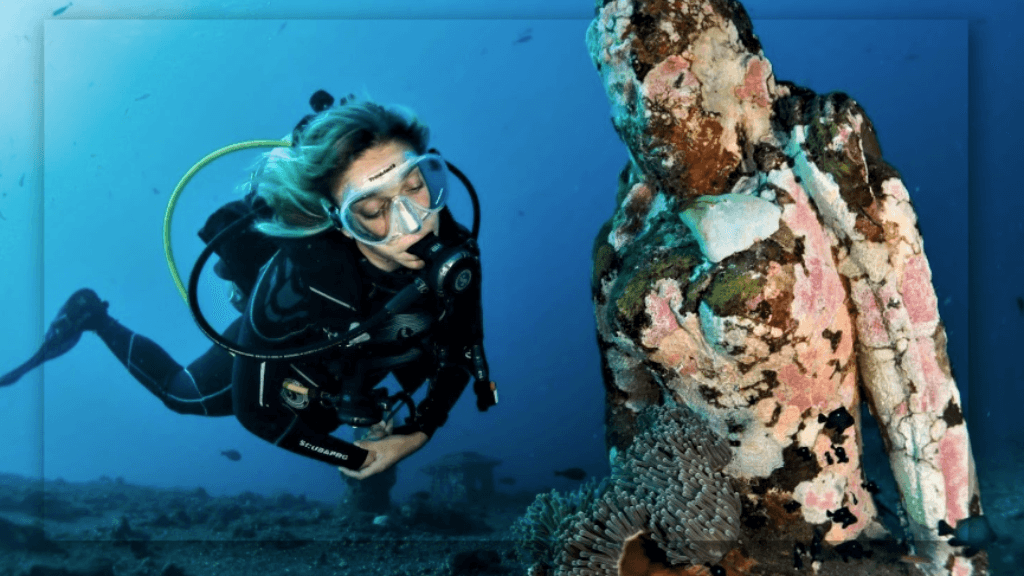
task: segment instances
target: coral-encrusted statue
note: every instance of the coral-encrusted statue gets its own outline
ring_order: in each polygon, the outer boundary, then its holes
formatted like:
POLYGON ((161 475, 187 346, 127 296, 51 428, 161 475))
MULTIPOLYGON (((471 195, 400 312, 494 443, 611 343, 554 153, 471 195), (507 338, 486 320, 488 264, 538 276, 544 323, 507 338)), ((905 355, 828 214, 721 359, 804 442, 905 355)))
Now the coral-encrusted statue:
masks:
MULTIPOLYGON (((986 555, 951 542, 947 527, 982 513, 967 431, 945 349, 946 341, 912 204, 898 173, 884 162, 870 121, 855 101, 842 94, 820 95, 775 79, 742 5, 731 0, 611 0, 600 4, 587 41, 612 103, 613 123, 632 156, 619 181, 618 211, 600 232, 594 250, 594 295, 608 400, 608 442, 620 472, 600 504, 588 509, 598 532, 622 534, 617 570, 623 573, 650 571, 650 562, 678 574, 800 573, 800 566, 828 575, 840 567, 864 574, 980 574, 986 571, 986 555), (649 513, 617 513, 629 486, 657 484, 636 477, 652 466, 621 472, 625 456, 638 457, 633 440, 653 431, 689 430, 699 427, 731 451, 727 462, 710 456, 697 466, 720 479, 718 501, 742 503, 741 517, 719 527, 717 552, 674 553, 658 542, 671 535, 671 513, 657 524, 654 500, 635 504, 649 513), (861 471, 860 405, 863 398, 878 421, 908 520, 913 550, 886 549, 875 542, 886 536, 861 471), (696 420, 680 428, 664 426, 665 411, 696 420)), ((594 554, 576 553, 554 571, 571 572, 594 554)), ((729 509, 717 516, 705 501, 696 512, 727 522, 729 509)), ((670 468, 657 482, 688 482, 670 468)))

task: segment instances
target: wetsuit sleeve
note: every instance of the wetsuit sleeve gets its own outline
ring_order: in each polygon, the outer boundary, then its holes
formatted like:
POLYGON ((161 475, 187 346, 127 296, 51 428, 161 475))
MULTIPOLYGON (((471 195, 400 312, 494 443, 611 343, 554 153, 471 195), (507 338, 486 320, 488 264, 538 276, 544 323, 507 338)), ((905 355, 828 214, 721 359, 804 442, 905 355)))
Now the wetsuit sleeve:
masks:
MULTIPOLYGON (((300 417, 298 413, 284 402, 281 395, 282 384, 285 377, 290 376, 291 368, 287 361, 267 361, 240 357, 235 360, 233 375, 233 404, 236 417, 247 430, 269 442, 295 453, 327 463, 351 469, 358 469, 366 459, 368 451, 330 435, 338 425, 336 415, 330 413, 323 407, 312 405, 304 409, 305 417, 300 417)), ((239 342, 244 346, 266 347, 265 343, 254 332, 250 322, 243 321, 239 335, 239 342)))

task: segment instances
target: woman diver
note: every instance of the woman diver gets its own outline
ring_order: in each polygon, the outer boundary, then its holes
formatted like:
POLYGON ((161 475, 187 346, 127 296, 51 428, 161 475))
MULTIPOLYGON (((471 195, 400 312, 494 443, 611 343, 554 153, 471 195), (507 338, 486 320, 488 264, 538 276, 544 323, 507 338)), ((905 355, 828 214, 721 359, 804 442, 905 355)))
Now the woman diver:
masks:
MULTIPOLYGON (((221 335, 213 334, 192 301, 201 328, 218 343, 185 368, 179 365, 159 345, 125 327, 107 314, 107 304, 88 288, 71 295, 47 331, 43 346, 33 358, 0 380, 0 386, 10 385, 35 366, 71 350, 85 330, 94 331, 141 384, 177 413, 216 416, 234 415, 250 432, 292 452, 338 466, 345 475, 359 480, 385 470, 422 447, 443 423, 472 376, 476 377, 477 406, 482 411, 497 401, 483 353, 478 251, 473 234, 457 223, 445 205, 448 191, 446 166, 461 174, 427 147, 428 129, 410 114, 365 100, 344 99, 336 106, 328 93, 319 90, 310 101, 314 111, 293 130, 290 147, 275 148, 265 155, 245 199, 230 203, 213 214, 199 234, 221 258, 214 270, 238 289, 233 302, 243 313, 221 335), (353 445, 329 434, 343 424, 369 428, 368 434, 353 445), (392 397, 379 384, 391 372, 403 390, 392 397), (392 427, 392 418, 404 402, 411 414, 402 426, 392 427), (425 398, 415 407, 410 394, 427 382, 425 398)), ((205 260, 202 256, 193 277, 193 285, 205 260)))

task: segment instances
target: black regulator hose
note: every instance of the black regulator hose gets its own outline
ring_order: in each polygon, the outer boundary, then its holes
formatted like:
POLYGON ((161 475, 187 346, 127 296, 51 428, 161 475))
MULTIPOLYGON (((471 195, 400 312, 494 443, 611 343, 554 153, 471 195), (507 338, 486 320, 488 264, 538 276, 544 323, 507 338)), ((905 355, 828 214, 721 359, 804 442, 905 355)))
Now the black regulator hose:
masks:
POLYGON ((463 184, 466 188, 470 196, 473 208, 473 222, 471 232, 471 236, 475 241, 478 237, 480 222, 480 209, 479 200, 475 189, 469 180, 459 169, 449 162, 445 161, 447 167, 463 184))
POLYGON ((334 348, 351 346, 370 340, 369 331, 398 312, 403 310, 429 291, 429 287, 422 278, 416 277, 413 282, 398 293, 378 312, 372 317, 336 338, 330 338, 323 342, 286 350, 269 352, 265 350, 248 347, 229 341, 216 331, 206 320, 199 307, 198 298, 198 284, 201 273, 207 261, 221 243, 238 229, 251 223, 257 214, 253 211, 232 223, 215 236, 201 253, 194 266, 188 282, 187 298, 190 310, 196 323, 204 334, 215 343, 234 355, 263 360, 279 360, 294 359, 334 348))

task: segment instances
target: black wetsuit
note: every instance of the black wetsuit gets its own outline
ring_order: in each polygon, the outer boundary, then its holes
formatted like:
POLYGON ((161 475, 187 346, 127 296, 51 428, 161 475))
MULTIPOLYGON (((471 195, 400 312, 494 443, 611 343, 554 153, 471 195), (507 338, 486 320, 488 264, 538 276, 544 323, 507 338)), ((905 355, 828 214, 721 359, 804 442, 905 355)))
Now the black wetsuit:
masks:
MULTIPOLYGON (((306 407, 297 408, 285 400, 281 391, 286 378, 308 388, 336 395, 339 382, 357 382, 367 391, 391 372, 407 392, 428 381, 427 397, 416 407, 416 420, 395 429, 395 434, 421 431, 430 436, 442 425, 469 381, 469 372, 458 363, 467 347, 480 342, 479 282, 456 303, 443 303, 432 295, 425 296, 402 314, 371 331, 372 339, 353 350, 334 348, 319 355, 292 360, 264 361, 240 356, 235 358, 217 345, 184 369, 152 341, 131 331, 112 319, 96 332, 134 376, 169 407, 179 413, 218 416, 234 414, 248 430, 274 444, 310 458, 353 469, 360 468, 368 451, 329 435, 343 423, 328 402, 310 401, 306 407)), ((227 338, 248 347, 270 350, 285 350, 324 340, 328 332, 345 333, 353 323, 367 320, 414 278, 415 272, 403 267, 388 274, 370 264, 352 241, 334 230, 308 238, 276 241, 280 249, 263 268, 243 314, 224 333, 227 338)), ((441 238, 450 241, 464 240, 469 234, 446 211, 442 211, 441 238)))

